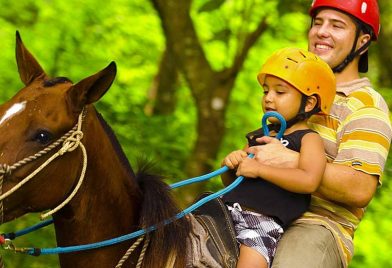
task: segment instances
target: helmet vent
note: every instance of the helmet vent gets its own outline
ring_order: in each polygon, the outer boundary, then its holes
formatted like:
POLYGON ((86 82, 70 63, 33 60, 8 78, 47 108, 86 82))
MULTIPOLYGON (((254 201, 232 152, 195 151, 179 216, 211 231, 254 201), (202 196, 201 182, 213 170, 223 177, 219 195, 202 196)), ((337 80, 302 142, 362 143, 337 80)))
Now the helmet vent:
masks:
POLYGON ((299 62, 291 58, 287 58, 287 59, 296 63, 297 63, 299 62))
POLYGON ((263 65, 257 76, 258 81, 261 86, 264 86, 267 75, 272 75, 290 84, 305 96, 315 95, 318 99, 317 106, 324 114, 329 114, 329 109, 332 103, 336 88, 336 83, 335 76, 328 64, 312 53, 304 49, 287 47, 274 52, 263 65))

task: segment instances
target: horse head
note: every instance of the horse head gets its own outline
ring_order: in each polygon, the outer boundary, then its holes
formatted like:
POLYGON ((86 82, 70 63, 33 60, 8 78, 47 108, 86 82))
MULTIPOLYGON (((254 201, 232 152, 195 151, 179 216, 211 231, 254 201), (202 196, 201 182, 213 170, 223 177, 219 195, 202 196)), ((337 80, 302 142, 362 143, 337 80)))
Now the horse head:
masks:
MULTIPOLYGON (((38 169, 58 148, 43 154, 39 153, 59 139, 77 124, 79 116, 83 110, 101 98, 107 91, 111 85, 116 75, 116 66, 114 62, 110 63, 106 68, 74 84, 67 77, 49 77, 35 58, 26 48, 17 31, 16 36, 16 55, 18 70, 24 86, 15 96, 0 106, 0 170, 1 194, 6 193, 34 171, 38 169)), ((43 170, 39 171, 32 179, 17 190, 19 194, 12 194, 4 198, 4 221, 9 221, 26 213, 51 209, 64 199, 74 186, 77 175, 80 171, 80 164, 72 163, 80 160, 81 156, 76 157, 72 155, 81 154, 81 150, 76 150, 55 160, 43 170)))
MULTIPOLYGON (((150 249, 145 253, 144 267, 168 267, 167 263, 177 263, 173 267, 184 267, 186 247, 183 246, 189 233, 188 221, 183 218, 166 225, 161 224, 179 212, 166 184, 162 180, 162 176, 153 174, 148 170, 147 165, 135 175, 113 132, 93 106, 108 90, 116 76, 116 66, 113 61, 107 67, 75 84, 65 77, 49 77, 34 57, 25 47, 18 33, 16 37, 16 57, 20 77, 25 86, 12 98, 0 106, 0 223, 10 221, 29 212, 39 212, 50 209, 53 215, 58 246, 81 245, 120 236, 157 223, 159 226, 144 243, 150 249)), ((76 254, 59 254, 61 267, 114 267, 133 242, 129 241, 108 247, 91 250, 76 254)), ((128 266, 135 267, 139 257, 134 255, 128 260, 128 266)))

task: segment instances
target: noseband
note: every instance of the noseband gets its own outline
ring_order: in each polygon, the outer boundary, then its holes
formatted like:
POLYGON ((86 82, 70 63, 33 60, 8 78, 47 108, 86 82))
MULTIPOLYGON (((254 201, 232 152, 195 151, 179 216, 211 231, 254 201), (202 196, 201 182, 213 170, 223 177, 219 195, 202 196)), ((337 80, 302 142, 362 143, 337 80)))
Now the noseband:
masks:
MULTIPOLYGON (((83 137, 83 133, 81 130, 82 124, 87 112, 85 108, 78 117, 78 121, 76 125, 59 139, 42 150, 32 156, 27 157, 10 166, 6 164, 0 164, 0 224, 2 224, 4 216, 3 205, 3 200, 12 194, 30 180, 56 158, 68 152, 73 152, 79 145, 83 154, 83 167, 77 184, 70 195, 60 204, 46 213, 41 214, 41 219, 44 219, 60 210, 62 208, 75 196, 83 182, 87 166, 87 153, 85 148, 81 141, 83 137), (41 165, 16 185, 5 193, 2 193, 3 181, 8 176, 16 169, 41 157, 60 145, 62 142, 62 147, 53 155, 41 165)), ((146 240, 144 234, 131 246, 120 260, 116 266, 116 268, 120 268, 143 240, 144 240, 143 247, 138 259, 136 267, 140 268, 148 245, 150 240, 148 235, 146 240)))
POLYGON ((56 141, 34 155, 27 157, 17 162, 10 166, 6 164, 0 164, 0 224, 3 223, 4 217, 3 204, 3 200, 12 194, 30 180, 38 173, 56 158, 68 152, 72 152, 78 147, 82 148, 83 158, 83 167, 77 184, 72 192, 63 202, 53 209, 48 212, 41 215, 41 220, 51 215, 59 210, 63 207, 75 196, 83 181, 87 165, 87 154, 84 145, 80 142, 83 137, 83 133, 81 130, 82 124, 86 114, 86 109, 83 109, 78 118, 77 124, 69 131, 56 141), (5 193, 2 193, 3 183, 4 179, 8 176, 15 170, 45 155, 60 145, 61 143, 62 147, 53 155, 41 165, 16 185, 5 193))

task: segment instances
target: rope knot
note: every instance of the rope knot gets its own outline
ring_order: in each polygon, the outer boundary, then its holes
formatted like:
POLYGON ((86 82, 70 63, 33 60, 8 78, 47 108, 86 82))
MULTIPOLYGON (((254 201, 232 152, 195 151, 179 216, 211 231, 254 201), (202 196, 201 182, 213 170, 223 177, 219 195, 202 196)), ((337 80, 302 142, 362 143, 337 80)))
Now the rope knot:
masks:
POLYGON ((80 142, 80 141, 83 137, 83 132, 79 130, 75 130, 63 143, 63 147, 59 150, 59 154, 61 155, 67 152, 70 152, 74 150, 79 146, 80 142))
POLYGON ((5 164, 0 164, 0 177, 4 177, 11 174, 11 169, 9 165, 5 164))

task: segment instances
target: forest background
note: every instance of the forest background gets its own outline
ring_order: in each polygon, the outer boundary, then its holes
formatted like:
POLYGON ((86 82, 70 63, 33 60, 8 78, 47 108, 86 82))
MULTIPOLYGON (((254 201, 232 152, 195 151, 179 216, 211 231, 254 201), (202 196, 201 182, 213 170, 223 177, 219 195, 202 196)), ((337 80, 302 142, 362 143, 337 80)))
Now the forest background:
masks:
MULTIPOLYGON (((109 0, 33 0, 11 1, 0 0, 0 60, 0 101, 4 102, 16 93, 22 86, 17 71, 14 52, 16 30, 20 31, 25 44, 37 58, 48 73, 54 76, 65 76, 76 82, 101 69, 114 60, 118 67, 118 75, 110 90, 96 106, 115 131, 132 165, 136 165, 137 158, 146 157, 158 163, 169 183, 204 174, 220 167, 221 160, 228 152, 244 147, 246 133, 259 127, 262 114, 260 106, 262 91, 256 80, 256 75, 267 56, 277 49, 289 46, 307 48, 306 34, 310 24, 308 12, 312 0, 241 0, 109 0)), ((392 233, 390 229, 392 225, 392 181, 392 162, 390 153, 383 179, 383 183, 367 210, 366 214, 355 235, 355 256, 349 268, 372 267, 392 267, 392 233)), ((380 39, 370 50, 370 77, 374 85, 385 98, 392 109, 392 20, 392 2, 387 0, 380 0, 382 24, 380 39)), ((0 251, 8 267, 58 267, 57 256, 43 256, 38 258, 0 251)), ((215 191, 223 187, 218 177, 208 182, 186 187, 174 193, 180 205, 185 206, 205 190, 215 191)), ((54 231, 50 227, 16 241, 18 246, 53 247, 55 243, 54 231)), ((1 226, 2 232, 19 230, 39 221, 37 215, 30 215, 1 226)))

